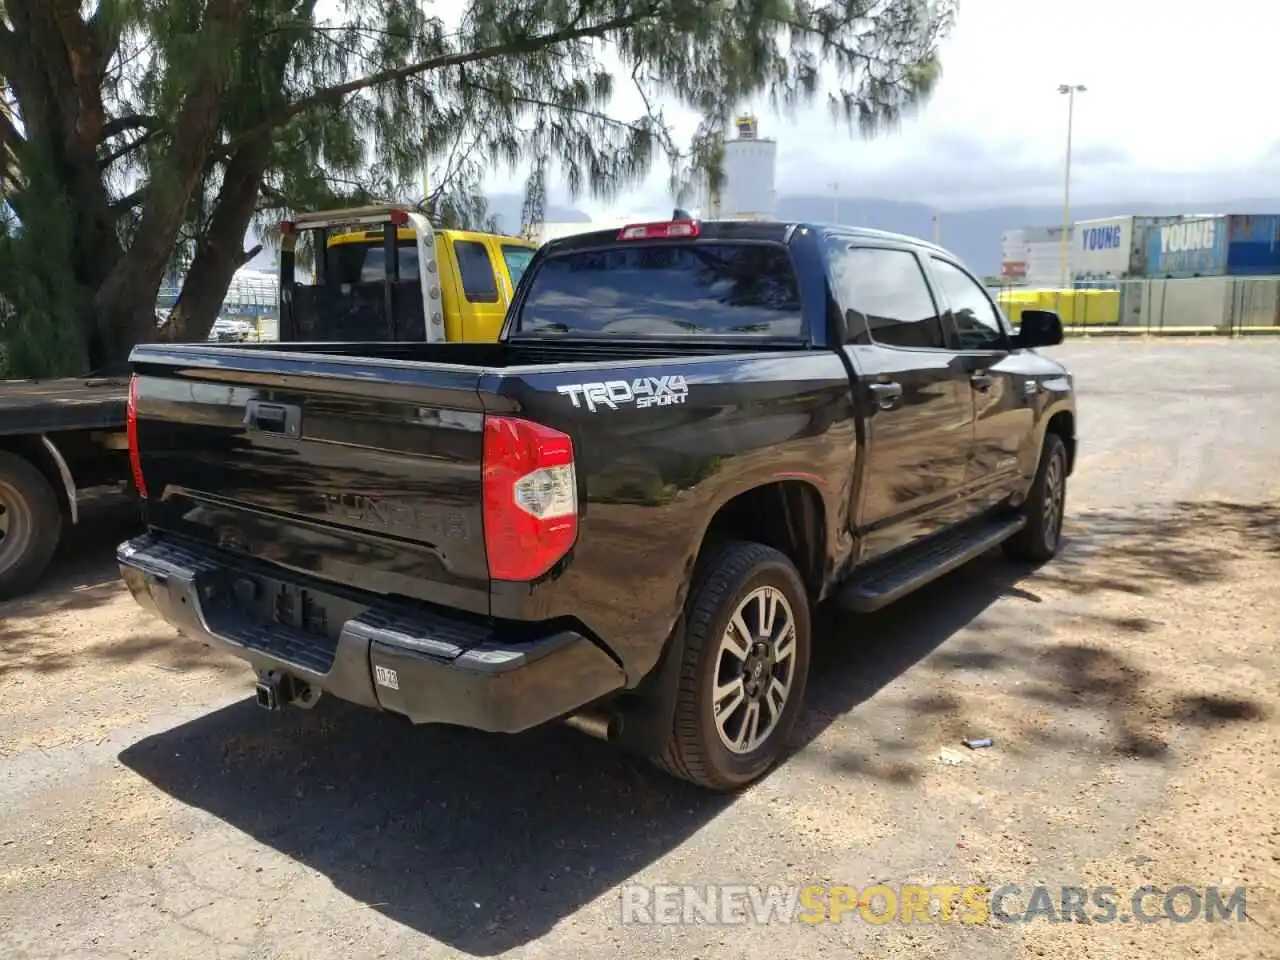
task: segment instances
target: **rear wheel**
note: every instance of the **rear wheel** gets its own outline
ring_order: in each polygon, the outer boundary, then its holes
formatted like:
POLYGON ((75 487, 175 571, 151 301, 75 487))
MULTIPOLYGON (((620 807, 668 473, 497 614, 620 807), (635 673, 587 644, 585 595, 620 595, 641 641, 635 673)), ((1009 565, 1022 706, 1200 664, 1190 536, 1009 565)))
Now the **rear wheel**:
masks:
POLYGON ((1019 533, 1005 541, 1004 548, 1010 556, 1035 562, 1043 562, 1052 558, 1059 548, 1064 517, 1067 474, 1067 457, 1065 445, 1058 435, 1046 433, 1036 477, 1024 508, 1027 523, 1019 533))
POLYGON ((32 586, 45 571, 56 549, 62 528, 62 516, 55 493, 42 474, 26 460, 7 452, 0 451, 0 600, 17 595, 32 586))
POLYGON ((794 565, 783 553, 764 545, 736 542, 724 545, 706 567, 689 601, 684 652, 672 732, 662 753, 652 759, 656 765, 674 775, 715 791, 737 789, 761 777, 782 755, 802 707, 810 658, 810 614, 806 590, 794 565))

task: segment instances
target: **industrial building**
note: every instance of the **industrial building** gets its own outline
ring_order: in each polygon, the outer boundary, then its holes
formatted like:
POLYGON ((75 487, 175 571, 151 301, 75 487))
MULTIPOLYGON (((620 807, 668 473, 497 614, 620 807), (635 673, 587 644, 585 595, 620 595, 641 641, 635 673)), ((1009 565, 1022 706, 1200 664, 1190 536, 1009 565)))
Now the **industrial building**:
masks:
POLYGON ((778 143, 773 139, 760 137, 758 118, 750 113, 737 116, 734 124, 736 136, 725 141, 723 164, 724 181, 719 192, 707 191, 701 205, 708 219, 775 219, 777 206, 776 177, 778 143))

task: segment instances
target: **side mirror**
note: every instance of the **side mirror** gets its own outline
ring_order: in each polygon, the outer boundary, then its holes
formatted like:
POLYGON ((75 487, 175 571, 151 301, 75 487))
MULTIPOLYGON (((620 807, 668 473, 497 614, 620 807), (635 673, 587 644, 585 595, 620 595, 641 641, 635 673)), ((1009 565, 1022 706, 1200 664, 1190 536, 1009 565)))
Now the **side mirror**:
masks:
POLYGON ((1015 347, 1020 349, 1060 345, 1064 339, 1064 332, 1060 317, 1056 312, 1036 309, 1027 309, 1022 312, 1019 330, 1013 340, 1015 347))

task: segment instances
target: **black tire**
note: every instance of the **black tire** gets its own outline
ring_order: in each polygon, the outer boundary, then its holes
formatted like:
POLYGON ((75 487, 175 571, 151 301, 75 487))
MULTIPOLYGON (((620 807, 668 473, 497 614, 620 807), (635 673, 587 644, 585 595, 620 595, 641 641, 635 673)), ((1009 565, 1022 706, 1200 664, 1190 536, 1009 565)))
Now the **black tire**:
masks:
POLYGON ((25 460, 11 453, 0 451, 0 600, 15 596, 29 589, 46 571, 59 542, 63 520, 56 494, 39 470, 25 460))
MULTIPOLYGON (((811 620, 806 589, 794 565, 782 552, 756 543, 731 542, 721 546, 702 568, 687 605, 685 642, 672 729, 662 752, 649 759, 662 770, 715 792, 736 790, 760 778, 782 757, 802 708, 809 667, 811 620), (785 599, 794 624, 794 661, 789 687, 776 714, 764 701, 755 707, 759 718, 769 709, 772 726, 758 747, 735 753, 723 740, 715 717, 712 692, 721 668, 721 642, 740 606, 762 588, 771 588, 785 599)), ((786 655, 775 664, 768 657, 751 680, 749 666, 743 672, 743 691, 767 685, 782 667, 786 655)), ((732 721, 736 711, 728 711, 725 723, 732 721)), ((774 650, 786 648, 785 637, 774 650)), ((741 709, 750 711, 750 698, 741 709)))
POLYGON ((1005 553, 1014 558, 1039 563, 1051 559, 1057 552, 1060 545, 1065 506, 1067 475, 1067 455, 1065 446, 1059 435, 1048 433, 1045 437, 1035 479, 1023 509, 1027 523, 1018 533, 1004 542, 1005 553))

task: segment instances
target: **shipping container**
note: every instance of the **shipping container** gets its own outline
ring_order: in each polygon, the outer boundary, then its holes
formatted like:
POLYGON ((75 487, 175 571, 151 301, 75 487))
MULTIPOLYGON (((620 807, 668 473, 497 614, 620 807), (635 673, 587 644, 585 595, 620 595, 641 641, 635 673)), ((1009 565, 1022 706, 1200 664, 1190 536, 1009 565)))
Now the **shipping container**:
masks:
POLYGON ((1025 231, 1020 229, 1004 231, 1001 236, 1001 255, 1002 261, 1025 261, 1026 241, 1025 231))
MULTIPOLYGON (((1025 265, 1023 277, 1026 283, 1033 286, 1057 286, 1062 282, 1061 228, 1056 228, 1057 237, 1033 240, 1027 243, 1025 265)), ((1068 257, 1071 250, 1069 238, 1068 243, 1068 257)))
POLYGON ((1201 219, 1205 217, 1169 216, 1145 216, 1136 218, 1132 234, 1133 240, 1131 251, 1129 277, 1139 278, 1147 276, 1149 260, 1148 253, 1148 243, 1151 228, 1172 224, 1188 219, 1201 219))
POLYGON ((1074 227, 1074 238, 1071 256, 1071 273, 1073 279, 1086 280, 1123 277, 1130 272, 1131 251, 1135 229, 1135 219, 1132 215, 1075 222, 1074 227))
MULTIPOLYGON (((1062 240, 1063 228, 1059 226, 1034 226, 1005 230, 1001 236, 1001 274, 1006 280, 1038 286, 1057 286, 1062 280, 1062 240)), ((1074 227, 1067 230, 1067 252, 1069 261, 1073 254, 1072 241, 1074 227)))
POLYGON ((1280 275, 1280 215, 1231 215, 1227 218, 1227 274, 1234 276, 1261 275, 1280 275))
POLYGON ((1114 280, 1145 276, 1148 264, 1147 245, 1148 229, 1153 226, 1177 222, 1183 218, 1176 216, 1119 216, 1078 222, 1074 224, 1075 237, 1071 257, 1072 278, 1077 281, 1114 280))
POLYGON ((1182 278, 1223 276, 1227 269, 1227 218, 1222 216, 1204 218, 1184 219, 1149 226, 1146 231, 1147 243, 1147 277, 1152 278, 1182 278))

